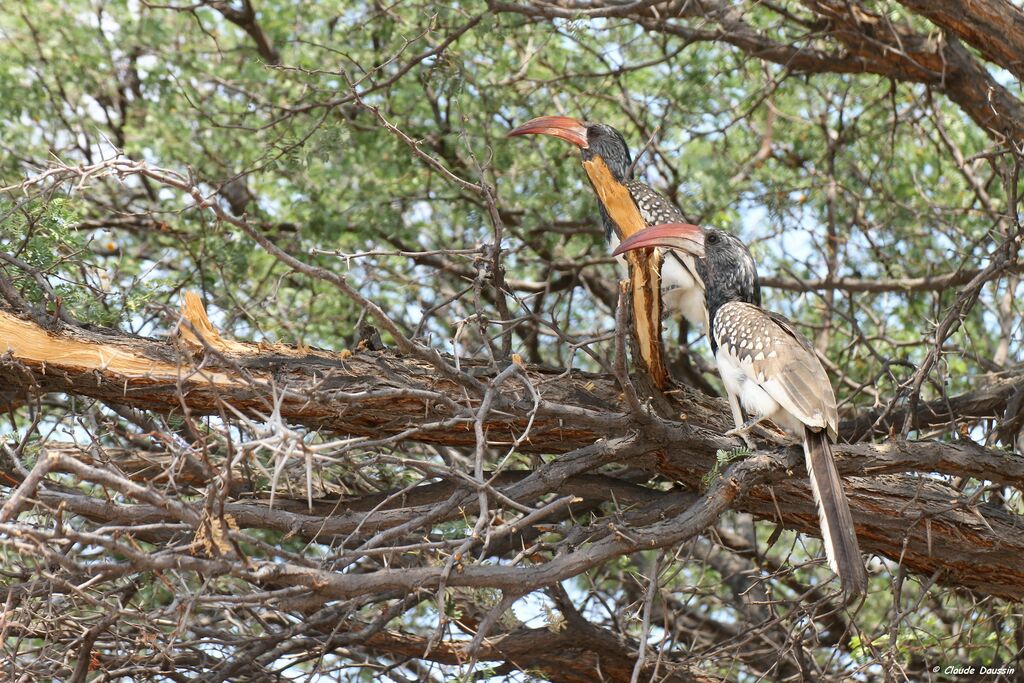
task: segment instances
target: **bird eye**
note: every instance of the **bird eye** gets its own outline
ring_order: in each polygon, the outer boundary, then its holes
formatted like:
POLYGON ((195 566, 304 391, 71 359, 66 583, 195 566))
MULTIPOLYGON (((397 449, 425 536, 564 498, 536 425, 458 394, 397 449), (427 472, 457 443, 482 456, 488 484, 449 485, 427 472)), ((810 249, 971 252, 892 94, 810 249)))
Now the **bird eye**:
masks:
POLYGON ((720 240, 720 235, 716 232, 712 232, 707 236, 706 241, 710 244, 717 244, 720 240))

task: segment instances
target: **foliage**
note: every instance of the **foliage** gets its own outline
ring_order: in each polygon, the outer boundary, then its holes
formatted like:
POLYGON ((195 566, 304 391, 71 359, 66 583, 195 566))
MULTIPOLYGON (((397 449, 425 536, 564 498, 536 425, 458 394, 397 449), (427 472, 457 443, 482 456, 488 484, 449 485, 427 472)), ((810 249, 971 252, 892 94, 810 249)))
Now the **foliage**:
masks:
MULTIPOLYGON (((462 358, 492 359, 508 332, 512 348, 531 364, 607 373, 614 355, 615 261, 609 257, 578 153, 560 140, 504 137, 510 127, 542 113, 613 123, 631 141, 638 175, 675 201, 692 221, 737 231, 754 251, 766 284, 766 305, 797 320, 829 362, 844 419, 981 389, 994 372, 1015 370, 1023 348, 1020 302, 1024 299, 1015 250, 1008 266, 978 285, 976 302, 956 314, 970 279, 1018 235, 1019 139, 982 126, 951 85, 859 60, 825 26, 822 8, 836 2, 708 3, 707 16, 659 16, 659 5, 605 12, 613 3, 14 2, 0 9, 0 280, 6 308, 54 320, 164 335, 174 326, 185 289, 199 292, 226 338, 339 350, 366 346, 368 314, 335 286, 281 262, 236 225, 197 205, 196 195, 143 174, 88 174, 30 188, 21 184, 59 163, 76 169, 119 157, 183 174, 224 216, 241 217, 288 255, 335 273, 389 314, 403 335, 462 358), (825 53, 819 70, 774 57, 743 41, 734 19, 774 44, 825 53), (493 270, 492 247, 500 239, 504 289, 493 270), (936 345, 933 331, 948 317, 958 322, 936 345)), ((230 680, 256 680, 275 671, 294 680, 444 680, 475 675, 463 648, 481 624, 514 634, 507 613, 556 637, 587 623, 608 636, 679 655, 672 662, 736 681, 803 676, 924 679, 934 662, 1020 663, 1023 624, 1018 605, 936 586, 928 577, 908 576, 892 560, 876 561, 868 601, 836 616, 814 545, 730 512, 718 522, 737 538, 716 534, 655 553, 661 564, 640 553, 580 573, 571 584, 532 594, 533 604, 501 605, 502 595, 424 588, 408 606, 400 590, 375 601, 342 601, 327 628, 298 630, 325 602, 296 591, 233 613, 239 597, 255 589, 238 575, 216 579, 188 569, 126 573, 87 600, 69 589, 76 576, 58 591, 83 633, 104 619, 104 605, 130 606, 134 617, 102 637, 91 680, 179 680, 181 670, 224 672, 235 657, 265 657, 230 680), (150 659, 136 667, 129 656, 134 638, 150 659), (654 588, 641 584, 650 567, 659 567, 654 588), (247 650, 247 637, 279 635, 247 650)), ((267 499, 280 464, 285 478, 276 487, 287 513, 331 515, 327 501, 364 496, 360 503, 408 494, 417 486, 477 478, 474 450, 409 439, 359 451, 301 450, 345 435, 301 433, 299 452, 316 454, 316 513, 307 509, 304 458, 282 462, 273 448, 234 446, 259 440, 251 426, 226 412, 216 419, 142 412, 76 397, 49 395, 11 408, 11 429, 1 435, 15 445, 24 440, 74 442, 165 455, 175 472, 151 484, 201 509, 209 522, 194 539, 173 526, 131 539, 144 553, 192 543, 211 559, 237 552, 254 562, 282 558, 353 573, 367 568, 539 562, 555 556, 553 536, 565 527, 608 526, 630 511, 612 502, 567 508, 538 530, 534 546, 454 559, 450 549, 529 512, 492 499, 490 517, 469 509, 401 536, 393 552, 356 556, 346 544, 249 527, 217 508, 226 499, 267 499), (193 467, 234 475, 194 486, 184 475, 193 467)), ((70 679, 78 655, 54 654, 46 617, 2 636, 9 670, 70 679)), ((33 592, 49 569, 5 545, 0 562, 14 607, 28 614, 49 597, 33 592)), ((1014 439, 996 435, 996 420, 963 415, 961 423, 906 430, 902 437, 974 441, 988 448, 1014 439)), ((490 680, 563 679, 496 645, 484 670, 490 680)), ((927 15, 909 9, 914 3, 852 4, 936 41, 942 37, 927 15)), ((964 477, 964 494, 1021 514, 1020 492, 964 477)), ((487 465, 525 471, 544 462, 544 456, 487 447, 487 465)), ((983 52, 970 52, 1012 98, 1020 96, 1014 77, 983 52)), ((95 530, 87 515, 40 509, 55 527, 95 530)), ((627 462, 600 471, 639 482, 627 462)), ((65 479, 66 488, 94 494, 100 486, 65 479)), ((665 476, 640 483, 661 493, 671 488, 665 476)), ((719 466, 750 453, 719 450, 719 466)), ((685 328, 672 336, 671 355, 688 339, 685 328)), ((690 339, 693 353, 707 360, 706 343, 690 339)), ((552 503, 556 490, 529 505, 552 503)))

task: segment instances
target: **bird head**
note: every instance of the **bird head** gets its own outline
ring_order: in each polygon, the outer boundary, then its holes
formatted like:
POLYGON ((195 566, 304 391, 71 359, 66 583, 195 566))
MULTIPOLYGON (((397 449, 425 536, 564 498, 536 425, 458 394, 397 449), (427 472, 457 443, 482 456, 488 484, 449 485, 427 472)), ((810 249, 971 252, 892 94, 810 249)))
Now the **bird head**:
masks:
POLYGON ((728 232, 711 228, 703 228, 688 224, 678 223, 656 225, 638 232, 622 242, 615 251, 614 256, 634 249, 656 247, 672 249, 696 258, 697 271, 706 288, 708 309, 712 311, 727 301, 744 301, 760 306, 761 298, 756 265, 747 247, 740 239, 728 232))
POLYGON ((567 116, 545 116, 533 119, 509 132, 506 137, 531 134, 540 134, 558 137, 579 147, 584 160, 601 157, 615 178, 621 183, 629 179, 632 160, 624 138, 616 129, 606 124, 585 122, 567 116))

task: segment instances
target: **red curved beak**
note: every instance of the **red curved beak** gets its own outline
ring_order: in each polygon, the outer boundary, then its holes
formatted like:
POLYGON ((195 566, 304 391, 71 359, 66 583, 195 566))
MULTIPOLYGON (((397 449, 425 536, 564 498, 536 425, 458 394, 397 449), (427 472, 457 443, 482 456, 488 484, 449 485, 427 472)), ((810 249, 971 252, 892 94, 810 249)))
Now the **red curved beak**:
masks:
POLYGON ((698 257, 703 257, 705 252, 704 247, 704 230, 700 227, 695 225, 682 223, 673 223, 656 225, 639 231, 620 243, 612 254, 616 256, 635 249, 657 247, 674 249, 698 257))
POLYGON ((564 116, 544 116, 533 119, 509 132, 506 137, 531 134, 541 134, 554 136, 570 142, 582 149, 588 148, 586 128, 583 123, 576 119, 564 116))

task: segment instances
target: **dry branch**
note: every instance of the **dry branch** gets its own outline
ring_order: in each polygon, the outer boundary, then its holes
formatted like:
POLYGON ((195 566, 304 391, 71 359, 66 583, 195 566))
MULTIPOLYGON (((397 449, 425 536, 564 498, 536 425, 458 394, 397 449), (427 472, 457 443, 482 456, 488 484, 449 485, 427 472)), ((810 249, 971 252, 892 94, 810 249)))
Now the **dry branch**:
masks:
MULTIPOLYGON (((481 399, 419 361, 387 351, 342 353, 236 343, 242 353, 193 355, 173 343, 72 328, 53 334, 8 313, 0 313, 0 346, 8 350, 0 378, 28 392, 60 391, 167 413, 215 414, 227 407, 259 417, 277 409, 284 420, 347 436, 364 436, 380 440, 401 439, 459 447, 474 447, 473 421, 481 399)), ((1024 597, 1024 570, 1018 560, 1024 549, 1024 521, 1003 509, 977 504, 939 480, 886 473, 909 471, 970 475, 1016 486, 1024 486, 1024 458, 967 444, 892 441, 836 447, 844 474, 866 475, 847 480, 862 546, 928 575, 938 571, 943 580, 982 592, 1011 597, 1024 597)), ((681 390, 669 399, 681 422, 665 422, 652 416, 642 425, 627 411, 614 378, 530 368, 526 375, 541 399, 537 407, 525 388, 510 385, 496 398, 486 424, 487 444, 506 449, 524 433, 532 414, 533 424, 519 451, 562 455, 537 470, 494 485, 508 499, 526 504, 607 463, 622 460, 697 492, 719 449, 735 445, 719 435, 729 420, 722 402, 681 390)), ((628 543, 611 537, 588 547, 587 558, 568 556, 560 570, 550 563, 534 569, 467 568, 453 583, 484 586, 496 582, 541 586, 617 554, 670 544, 696 533, 728 506, 812 535, 817 531, 814 507, 795 453, 770 455, 766 478, 772 487, 746 481, 747 495, 733 495, 695 527, 676 515, 686 510, 657 497, 639 507, 628 543)), ((292 530, 324 530, 325 518, 290 510, 261 511, 254 503, 249 511, 234 509, 247 522, 292 530)), ((326 522, 338 533, 350 532, 356 524, 370 530, 388 529, 388 505, 363 514, 370 501, 346 500, 351 513, 326 522)), ((433 569, 424 574, 403 573, 403 578, 360 578, 358 589, 421 585, 437 579, 433 569)), ((432 501, 447 501, 450 519, 477 505, 475 492, 422 491, 432 501)), ((301 574, 289 576, 338 596, 350 594, 346 579, 301 574)), ((154 513, 78 502, 81 513, 95 518, 154 513)), ((494 371, 464 363, 463 370, 485 383, 494 371)))
MULTIPOLYGON (((779 64, 792 72, 809 74, 830 73, 874 74, 897 81, 923 83, 948 96, 985 132, 999 142, 1024 140, 1024 105, 1009 89, 1000 84, 957 38, 949 34, 935 37, 918 33, 906 24, 893 22, 887 16, 868 11, 860 4, 827 0, 802 0, 817 30, 808 33, 811 39, 783 43, 746 20, 749 4, 710 0, 674 5, 668 17, 645 3, 625 4, 600 0, 589 5, 592 16, 617 16, 629 19, 646 30, 673 35, 689 42, 718 42, 732 45, 751 57, 779 64), (695 19, 693 26, 684 23, 685 19, 695 19)), ((572 3, 510 3, 494 0, 489 4, 495 12, 508 12, 546 19, 559 18, 576 19, 580 10, 572 3)), ((989 46, 984 55, 1017 66, 1016 57, 1021 52, 1015 42, 1005 49, 989 46)), ((937 8, 924 13, 938 23, 953 26, 954 19, 944 7, 955 4, 943 2, 937 8)), ((990 38, 982 33, 968 34, 966 30, 961 33, 966 40, 979 42, 990 38)), ((984 2, 976 10, 979 15, 993 5, 1006 3, 984 2)), ((995 44, 1006 44, 1004 34, 996 32, 995 44)), ((929 3, 908 1, 902 4, 915 8, 929 3)), ((1016 39, 1020 22, 1015 19, 1011 36, 1016 39)))

